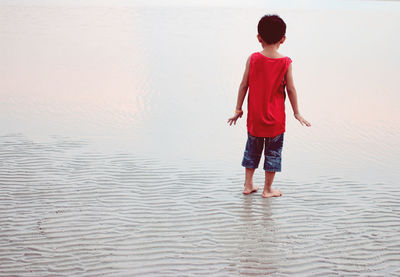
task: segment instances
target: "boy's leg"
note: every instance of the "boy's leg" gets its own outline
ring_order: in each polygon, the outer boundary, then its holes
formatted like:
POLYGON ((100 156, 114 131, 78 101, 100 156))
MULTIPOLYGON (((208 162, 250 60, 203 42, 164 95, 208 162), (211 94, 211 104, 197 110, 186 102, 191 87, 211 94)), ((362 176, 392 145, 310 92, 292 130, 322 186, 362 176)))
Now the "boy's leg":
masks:
POLYGON ((275 173, 276 172, 271 172, 265 171, 265 183, 263 193, 262 192, 262 197, 268 198, 269 197, 277 197, 282 195, 282 193, 281 191, 276 189, 272 189, 272 184, 274 179, 275 173))
POLYGON ((264 138, 262 138, 251 136, 248 132, 248 137, 245 150, 244 155, 242 162, 242 166, 246 168, 245 175, 244 194, 249 194, 257 191, 258 187, 253 186, 253 175, 255 170, 258 166, 262 153, 264 145, 264 138))
POLYGON ((254 168, 246 168, 245 171, 245 181, 243 194, 249 194, 258 190, 259 186, 254 186, 253 183, 253 177, 255 170, 254 168))
POLYGON ((272 189, 272 185, 276 172, 281 172, 281 155, 283 144, 283 140, 284 134, 281 134, 275 137, 265 139, 265 161, 264 165, 265 175, 265 181, 264 190, 262 194, 263 197, 277 197, 282 195, 281 191, 276 189, 272 189))

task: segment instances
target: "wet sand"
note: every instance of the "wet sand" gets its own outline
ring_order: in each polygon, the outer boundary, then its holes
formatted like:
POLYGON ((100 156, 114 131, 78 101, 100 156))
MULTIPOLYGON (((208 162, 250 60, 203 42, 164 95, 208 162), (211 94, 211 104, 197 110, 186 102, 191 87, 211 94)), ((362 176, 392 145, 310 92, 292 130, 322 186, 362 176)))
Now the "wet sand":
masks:
MULTIPOLYGON (((263 199, 260 192, 249 196, 241 195, 242 177, 238 172, 230 174, 203 164, 190 164, 185 168, 123 153, 108 154, 88 149, 87 143, 68 139, 54 138, 52 142, 38 143, 17 134, 1 136, 0 207, 1 228, 0 235, 0 276, 158 276, 197 275, 220 276, 264 276, 268 274, 305 276, 359 275, 378 276, 399 275, 400 189, 377 183, 371 185, 353 182, 337 177, 321 177, 310 184, 281 180, 275 184, 285 193, 281 198, 263 199)), ((255 180, 260 184, 262 175, 255 180)))

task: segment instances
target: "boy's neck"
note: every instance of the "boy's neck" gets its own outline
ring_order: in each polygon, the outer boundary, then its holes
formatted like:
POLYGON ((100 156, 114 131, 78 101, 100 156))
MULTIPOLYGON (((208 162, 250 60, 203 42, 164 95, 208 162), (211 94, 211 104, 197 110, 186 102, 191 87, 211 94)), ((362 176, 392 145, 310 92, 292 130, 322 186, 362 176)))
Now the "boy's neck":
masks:
POLYGON ((268 44, 262 43, 263 51, 268 52, 278 52, 279 46, 280 48, 280 43, 272 44, 268 44))
POLYGON ((272 44, 268 44, 262 43, 263 50, 262 52, 268 56, 273 58, 276 57, 280 57, 281 55, 278 51, 280 44, 281 43, 272 44))

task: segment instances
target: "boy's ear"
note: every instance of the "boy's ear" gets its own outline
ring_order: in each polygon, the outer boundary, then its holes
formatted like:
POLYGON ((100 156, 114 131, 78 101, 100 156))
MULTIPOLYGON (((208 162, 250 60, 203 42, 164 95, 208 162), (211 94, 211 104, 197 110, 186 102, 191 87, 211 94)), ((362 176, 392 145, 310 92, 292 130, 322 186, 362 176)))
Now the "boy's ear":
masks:
POLYGON ((257 38, 260 43, 263 43, 263 41, 260 35, 258 34, 257 33, 257 38))
POLYGON ((285 39, 286 41, 286 36, 283 36, 280 41, 280 44, 284 43, 285 39))

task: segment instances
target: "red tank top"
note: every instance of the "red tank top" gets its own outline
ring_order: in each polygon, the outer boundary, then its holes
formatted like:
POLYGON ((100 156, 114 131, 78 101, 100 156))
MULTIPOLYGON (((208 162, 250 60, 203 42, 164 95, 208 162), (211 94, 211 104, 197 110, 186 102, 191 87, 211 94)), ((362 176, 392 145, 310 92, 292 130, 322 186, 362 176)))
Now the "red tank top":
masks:
POLYGON ((291 61, 290 57, 276 58, 270 58, 265 56, 259 52, 255 52, 251 56, 250 60, 249 75, 248 113, 247 120, 247 127, 248 131, 252 136, 261 137, 274 137, 285 132, 285 88, 286 82, 284 78, 291 61))

